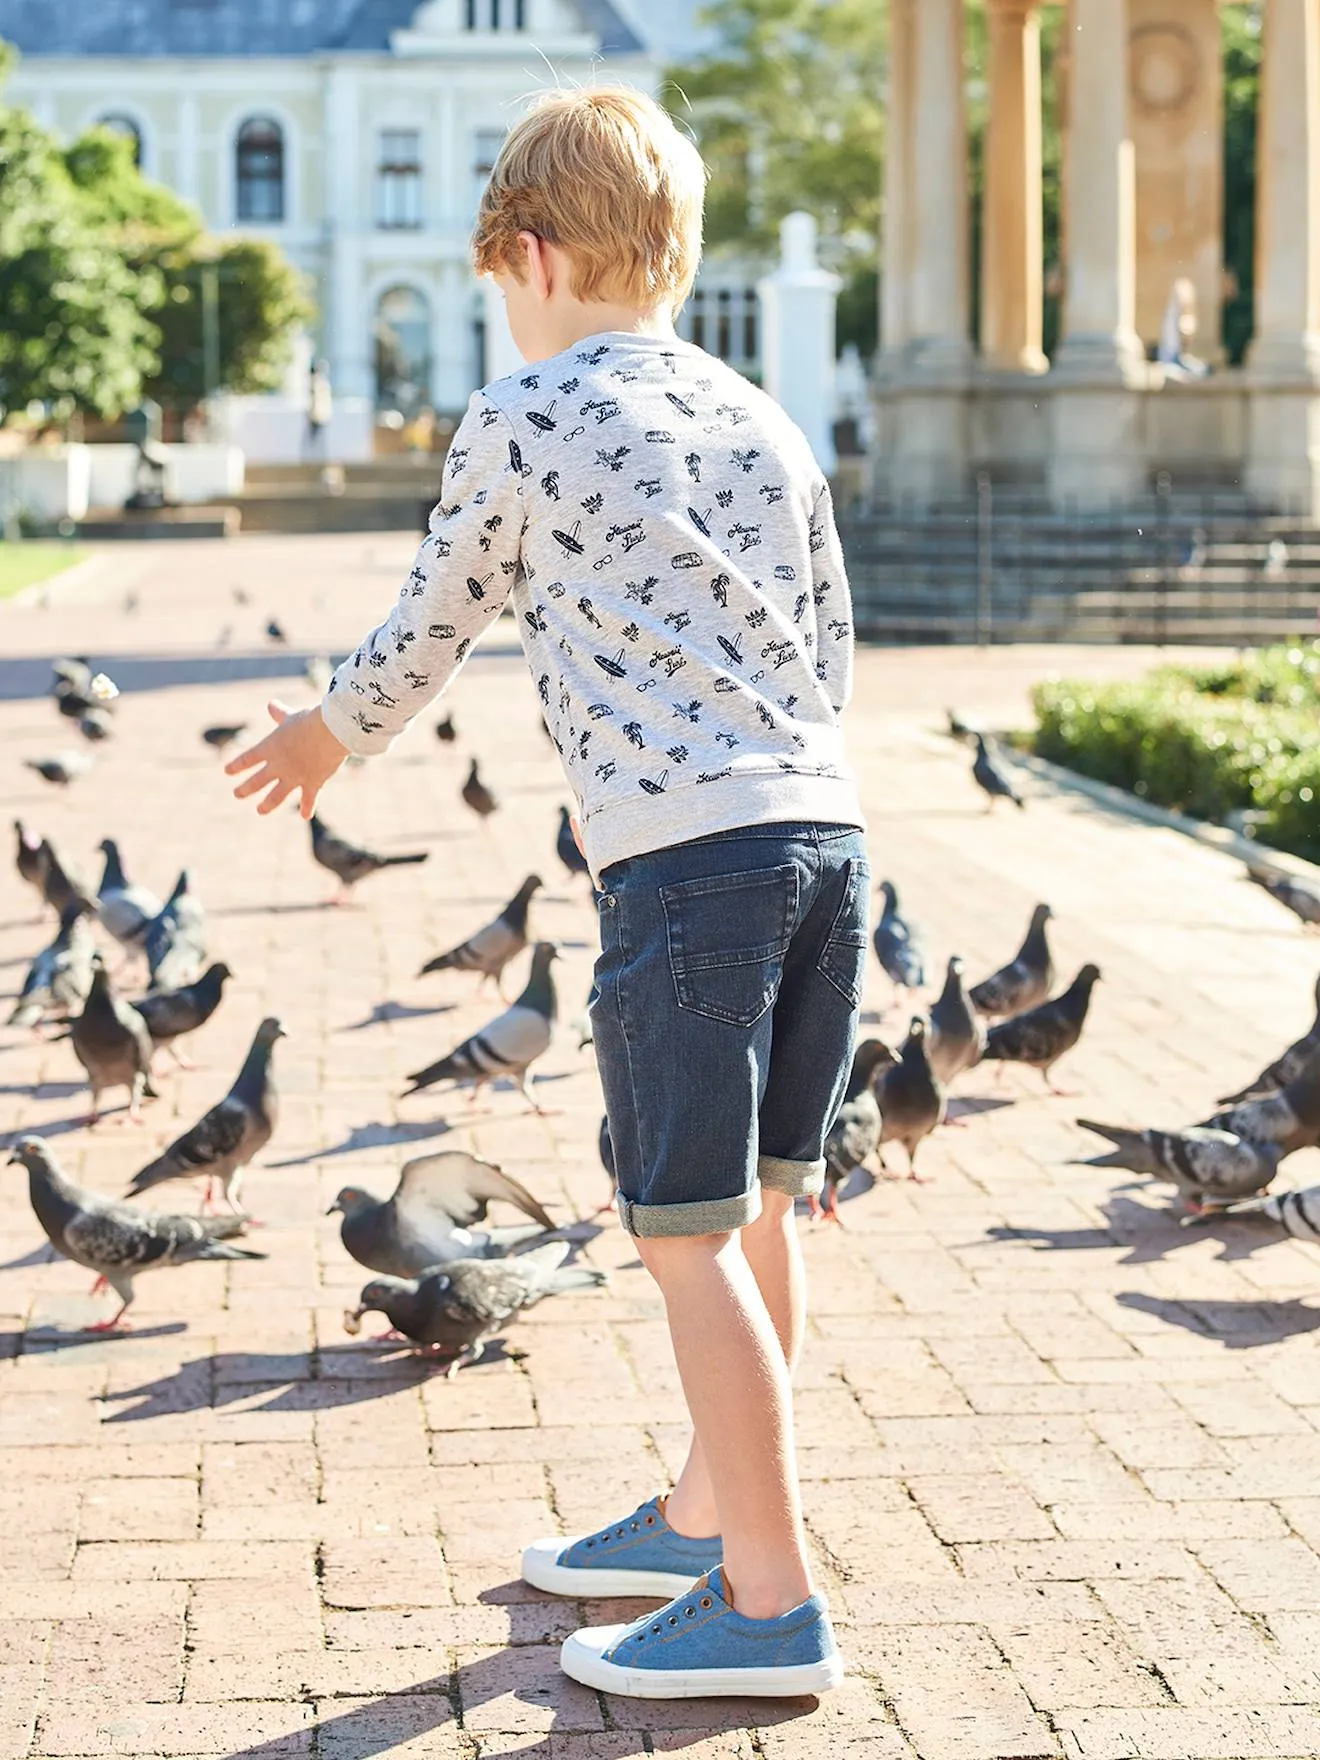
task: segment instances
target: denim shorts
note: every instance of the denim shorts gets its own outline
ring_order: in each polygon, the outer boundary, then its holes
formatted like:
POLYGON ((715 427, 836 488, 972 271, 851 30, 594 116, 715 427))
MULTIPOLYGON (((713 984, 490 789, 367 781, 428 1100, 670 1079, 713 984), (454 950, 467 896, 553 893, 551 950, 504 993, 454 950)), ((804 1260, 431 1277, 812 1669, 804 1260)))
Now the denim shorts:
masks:
POLYGON ((760 1214, 762 1185, 797 1197, 823 1189, 823 1143, 847 1085, 866 961, 869 874, 862 831, 847 825, 793 823, 740 828, 616 862, 603 871, 598 899, 601 939, 591 1020, 617 1169, 619 1214, 627 1230, 639 1236, 716 1234, 738 1228, 760 1214))

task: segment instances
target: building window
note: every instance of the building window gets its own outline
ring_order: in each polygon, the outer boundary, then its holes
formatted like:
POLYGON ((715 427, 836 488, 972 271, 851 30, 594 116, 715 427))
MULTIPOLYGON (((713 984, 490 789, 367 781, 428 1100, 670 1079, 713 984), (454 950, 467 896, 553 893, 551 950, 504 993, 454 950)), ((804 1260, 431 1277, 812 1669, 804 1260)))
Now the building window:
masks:
POLYGON ((465 0, 465 24, 468 31, 489 30, 498 31, 504 29, 519 31, 525 30, 526 16, 526 0, 465 0))
POLYGON ((423 223, 422 200, 421 131, 410 129, 386 129, 381 132, 377 187, 377 225, 384 229, 418 229, 423 223))
POLYGON ((134 119, 124 113, 110 112, 98 118, 98 126, 128 139, 132 144, 134 164, 141 169, 143 155, 143 144, 141 131, 134 119))
POLYGON ((383 293, 378 301, 374 329, 377 402, 378 408, 397 410, 410 420, 429 401, 431 368, 431 315, 426 299, 414 288, 397 285, 383 293))
POLYGON ((474 208, 478 206, 505 139, 505 131, 500 129, 482 129, 475 132, 473 154, 474 208))
POLYGON ((236 207, 238 220, 264 223, 279 223, 285 218, 285 145, 283 131, 278 123, 268 117, 253 117, 243 123, 238 132, 236 144, 236 207))

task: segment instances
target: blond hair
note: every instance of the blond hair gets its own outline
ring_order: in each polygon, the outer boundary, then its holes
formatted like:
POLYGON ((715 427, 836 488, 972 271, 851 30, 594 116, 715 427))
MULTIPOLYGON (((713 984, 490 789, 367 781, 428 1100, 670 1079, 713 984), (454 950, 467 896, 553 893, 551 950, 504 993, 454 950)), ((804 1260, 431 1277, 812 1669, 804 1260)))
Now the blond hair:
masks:
POLYGON ((627 87, 556 90, 539 98, 508 134, 484 192, 473 241, 474 264, 479 274, 505 271, 523 279, 525 259, 516 239, 521 231, 563 248, 572 261, 571 293, 582 301, 607 301, 648 308, 668 301, 680 307, 691 289, 700 257, 706 170, 695 146, 649 96, 627 87))

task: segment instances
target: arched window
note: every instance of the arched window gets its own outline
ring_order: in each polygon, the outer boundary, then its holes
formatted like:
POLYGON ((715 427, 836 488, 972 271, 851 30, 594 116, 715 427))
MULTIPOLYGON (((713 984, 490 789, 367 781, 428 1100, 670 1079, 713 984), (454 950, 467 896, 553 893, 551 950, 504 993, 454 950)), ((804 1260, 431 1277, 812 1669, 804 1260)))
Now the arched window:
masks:
POLYGON ((526 0, 465 0, 465 24, 468 31, 509 29, 520 31, 525 29, 526 0))
POLYGON ((269 117, 252 117, 241 125, 236 140, 236 211, 238 220, 265 223, 282 222, 285 216, 285 147, 283 131, 278 123, 269 117))
POLYGON ((98 117, 98 126, 108 130, 127 139, 132 143, 134 164, 140 168, 142 164, 143 144, 141 130, 133 118, 123 113, 111 112, 98 117))
POLYGON ((431 318, 429 306, 422 294, 410 286, 397 286, 384 291, 377 303, 374 332, 377 398, 378 408, 397 410, 410 419, 430 398, 431 348, 431 318))

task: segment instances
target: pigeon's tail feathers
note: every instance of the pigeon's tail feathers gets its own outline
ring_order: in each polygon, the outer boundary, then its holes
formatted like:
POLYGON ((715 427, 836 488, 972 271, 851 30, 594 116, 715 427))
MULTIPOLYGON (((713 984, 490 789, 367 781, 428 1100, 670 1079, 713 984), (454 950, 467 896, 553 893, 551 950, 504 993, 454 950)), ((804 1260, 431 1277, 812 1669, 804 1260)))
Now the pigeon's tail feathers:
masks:
POLYGON ((1085 1165, 1120 1168, 1137 1173, 1157 1174, 1160 1170, 1158 1161, 1143 1132, 1128 1127, 1114 1126, 1078 1117, 1078 1126, 1106 1139, 1114 1146, 1110 1153, 1089 1159, 1085 1165))
POLYGON ((415 865, 426 862, 429 858, 429 852, 418 852, 417 853, 399 854, 380 857, 380 866, 415 865))
POLYGON ((469 1064, 464 1055, 464 1047, 460 1046, 455 1052, 450 1053, 433 1064, 408 1076, 411 1085, 403 1091, 405 1096, 416 1092, 445 1079, 459 1079, 471 1073, 469 1064))
POLYGON ((1295 1238, 1320 1244, 1320 1189, 1314 1188, 1295 1190, 1257 1200, 1260 1212, 1280 1224, 1295 1238))
POLYGON ((270 1256, 265 1252, 249 1247, 236 1245, 232 1241, 208 1235, 197 1242, 194 1250, 184 1250, 175 1257, 205 1260, 265 1260, 270 1256))
MULTIPOLYGON (((198 1218, 199 1222, 205 1233, 211 1240, 216 1242, 229 1241, 245 1234, 248 1226, 248 1217, 235 1214, 198 1218)), ((264 1254, 256 1254, 257 1257, 268 1257, 264 1254)))
POLYGON ((568 1266, 555 1271, 548 1280, 547 1293, 553 1295, 570 1293, 579 1290, 599 1288, 608 1284, 608 1275, 605 1271, 585 1266, 568 1266))
POLYGON ((181 1157, 167 1150, 164 1154, 134 1175, 127 1189, 126 1196, 136 1196, 157 1185, 174 1179, 188 1177, 199 1171, 181 1157))
POLYGON ((454 969, 466 969, 464 961, 467 945, 465 943, 458 947, 435 957, 426 963, 420 970, 419 976, 454 969))

